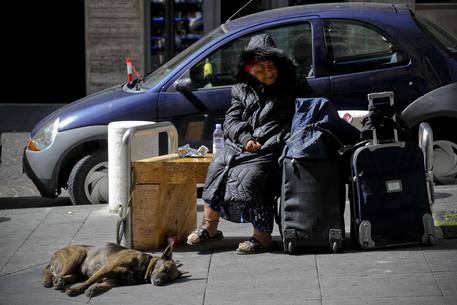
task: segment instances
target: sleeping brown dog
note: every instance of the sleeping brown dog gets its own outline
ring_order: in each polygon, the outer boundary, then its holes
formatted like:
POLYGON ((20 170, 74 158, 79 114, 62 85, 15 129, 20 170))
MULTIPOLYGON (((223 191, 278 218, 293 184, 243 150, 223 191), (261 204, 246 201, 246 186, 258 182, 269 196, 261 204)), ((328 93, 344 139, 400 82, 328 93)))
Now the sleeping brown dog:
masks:
POLYGON ((169 245, 159 258, 133 249, 128 249, 113 243, 108 243, 103 247, 97 248, 92 246, 78 245, 70 245, 55 252, 51 259, 49 264, 44 270, 42 276, 42 282, 45 287, 53 287, 58 290, 64 290, 68 296, 75 296, 85 292, 88 297, 96 296, 116 286, 149 283, 159 286, 179 278, 186 273, 178 270, 181 265, 172 259, 173 244, 169 245), (85 281, 66 288, 67 284, 75 283, 81 280, 85 281))

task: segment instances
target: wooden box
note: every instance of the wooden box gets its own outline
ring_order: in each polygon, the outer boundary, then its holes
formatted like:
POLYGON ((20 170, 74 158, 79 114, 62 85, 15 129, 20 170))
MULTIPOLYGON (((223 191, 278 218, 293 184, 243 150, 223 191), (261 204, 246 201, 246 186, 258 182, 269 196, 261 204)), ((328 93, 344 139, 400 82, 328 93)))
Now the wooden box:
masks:
POLYGON ((197 227, 197 184, 204 183, 208 166, 212 159, 211 155, 204 158, 180 158, 176 153, 132 162, 134 185, 131 215, 131 247, 138 250, 157 250, 166 246, 168 234, 177 235, 181 243, 185 242, 188 235, 197 227))

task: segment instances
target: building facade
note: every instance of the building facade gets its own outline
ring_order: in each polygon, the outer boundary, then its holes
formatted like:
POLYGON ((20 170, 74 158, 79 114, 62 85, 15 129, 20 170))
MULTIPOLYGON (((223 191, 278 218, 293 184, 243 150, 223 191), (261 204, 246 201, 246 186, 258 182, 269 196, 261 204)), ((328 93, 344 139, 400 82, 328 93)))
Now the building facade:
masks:
MULTIPOLYGON (((125 58, 131 58, 139 73, 149 72, 165 62, 235 14, 248 1, 232 0, 134 0, 129 1, 121 0, 85 0, 86 32, 86 90, 88 94, 125 81, 126 77, 125 58)), ((435 3, 431 4, 413 0, 378 0, 369 2, 391 2, 408 4, 416 13, 424 15, 457 37, 457 26, 455 22, 457 15, 457 1, 435 3)), ((235 18, 259 11, 287 6, 314 3, 331 2, 335 1, 268 0, 257 0, 252 2, 231 18, 235 18)), ((346 0, 349 2, 357 0, 346 0)))

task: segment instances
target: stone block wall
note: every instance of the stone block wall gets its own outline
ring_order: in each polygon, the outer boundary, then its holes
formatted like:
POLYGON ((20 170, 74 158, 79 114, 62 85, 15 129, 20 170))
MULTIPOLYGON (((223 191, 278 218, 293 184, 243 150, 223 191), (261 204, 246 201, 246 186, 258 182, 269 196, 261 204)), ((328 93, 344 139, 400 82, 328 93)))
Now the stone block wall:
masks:
POLYGON ((457 3, 452 3, 432 4, 422 3, 420 4, 416 4, 416 13, 423 16, 432 21, 457 38, 457 3))
POLYGON ((123 82, 127 79, 126 72, 125 59, 129 56, 140 73, 144 73, 145 50, 144 35, 144 0, 85 0, 85 22, 86 72, 86 90, 88 94, 104 89, 123 82))

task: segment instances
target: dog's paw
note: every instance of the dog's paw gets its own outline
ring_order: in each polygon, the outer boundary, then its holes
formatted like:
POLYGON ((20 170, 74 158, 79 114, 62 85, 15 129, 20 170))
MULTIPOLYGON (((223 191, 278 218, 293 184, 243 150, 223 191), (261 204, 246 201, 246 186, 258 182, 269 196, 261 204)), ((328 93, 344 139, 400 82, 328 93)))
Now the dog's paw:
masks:
POLYGON ((86 296, 90 298, 94 297, 100 294, 102 292, 96 287, 92 287, 88 289, 87 289, 85 293, 86 296))
POLYGON ((80 295, 83 291, 77 287, 73 287, 66 289, 65 293, 69 296, 75 296, 80 295))
POLYGON ((54 285, 53 285, 55 290, 63 290, 65 286, 65 283, 63 279, 61 278, 59 278, 54 281, 54 285))

